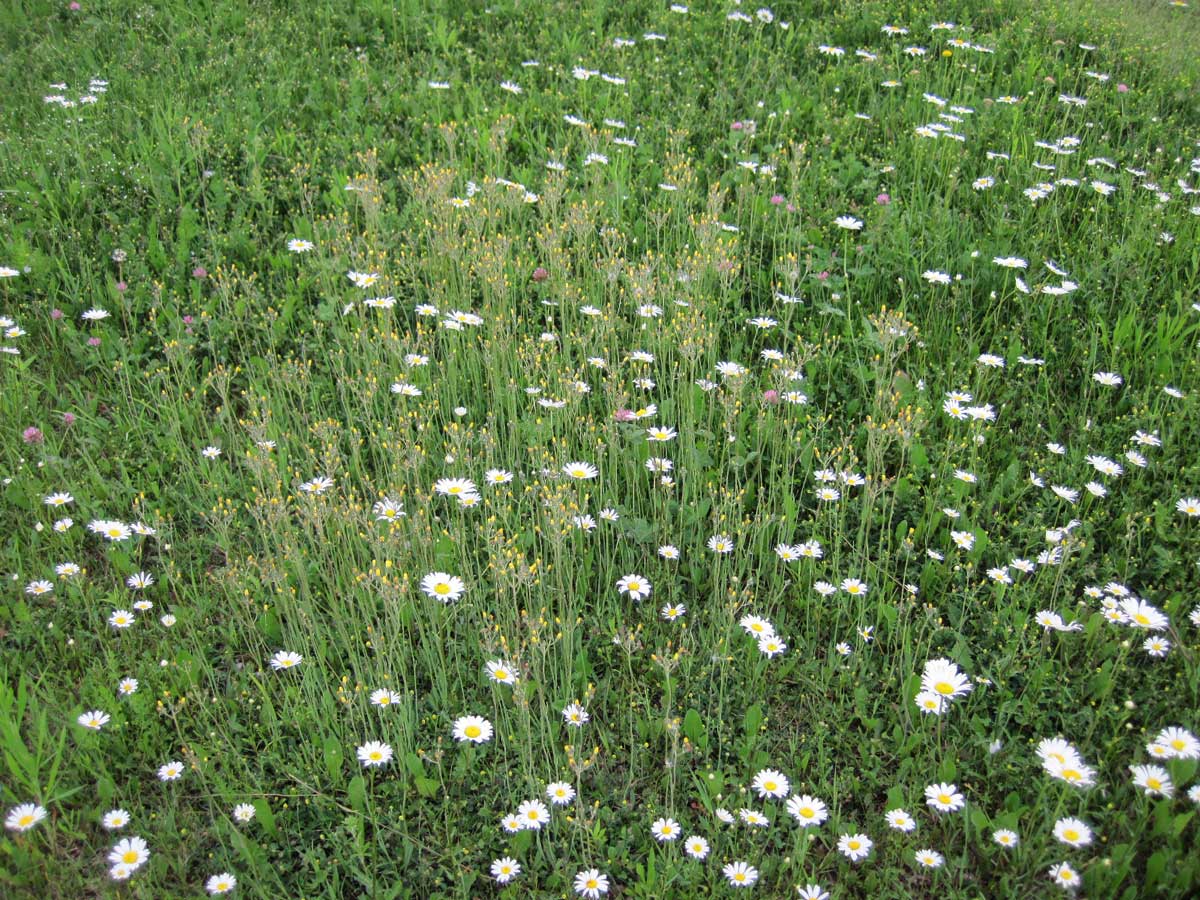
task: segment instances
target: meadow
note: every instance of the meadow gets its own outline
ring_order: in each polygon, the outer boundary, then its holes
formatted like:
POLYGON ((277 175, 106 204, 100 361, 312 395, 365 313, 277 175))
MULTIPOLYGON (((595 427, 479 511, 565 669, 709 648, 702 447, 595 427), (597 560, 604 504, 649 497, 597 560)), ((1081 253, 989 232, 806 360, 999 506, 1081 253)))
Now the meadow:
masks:
POLYGON ((0 573, 0 894, 6 897, 535 898, 1182 898, 1200 893, 1200 455, 1200 14, 1185 2, 984 0, 755 3, 543 0, 254 3, 30 0, 0 7, 0 74, 0 573))

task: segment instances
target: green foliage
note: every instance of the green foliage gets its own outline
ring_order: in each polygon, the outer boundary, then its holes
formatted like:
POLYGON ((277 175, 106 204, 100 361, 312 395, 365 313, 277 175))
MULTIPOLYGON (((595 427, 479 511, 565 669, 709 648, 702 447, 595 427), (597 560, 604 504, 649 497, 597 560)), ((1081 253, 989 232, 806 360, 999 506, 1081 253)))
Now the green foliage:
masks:
POLYGON ((0 469, 8 587, 0 596, 0 800, 43 805, 47 819, 0 840, 0 893, 16 896, 193 896, 218 872, 235 873, 244 897, 563 897, 594 866, 618 896, 660 898, 730 893, 722 866, 748 861, 765 897, 817 882, 838 896, 1057 896, 1050 866, 1069 861, 1089 897, 1187 896, 1200 890, 1193 758, 1153 759, 1147 745, 1168 725, 1198 730, 1195 589, 1200 528, 1185 499, 1200 496, 1196 163, 1196 12, 1160 3, 1089 4, 820 2, 767 15, 697 4, 686 16, 640 0, 445 5, 370 3, 15 5, 0 10, 6 100, 0 118, 0 308, 8 351, 0 358, 0 469), (751 785, 765 768, 828 805, 829 821, 809 830, 751 785), (940 716, 917 708, 926 661, 952 659, 972 687, 940 716), (1048 775, 1034 748, 1057 735, 1075 745, 1098 783, 1082 790, 1048 775), (1160 632, 1109 622, 1121 584, 1169 619, 1160 632), (150 844, 150 860, 119 885, 109 877, 109 848, 133 834, 150 844), (501 820, 535 797, 550 807, 547 827, 507 832, 501 820), (650 832, 660 818, 712 845, 705 861, 650 832), (1134 785, 1130 765, 1163 765, 1175 788, 1169 798, 1134 785), (965 794, 964 811, 936 814, 923 791, 942 780, 965 794), (1072 849, 1053 837, 1064 815, 1089 823, 1094 843, 1072 849), (480 496, 464 505, 434 487, 443 478, 471 478, 480 496), (847 861, 837 839, 861 831, 875 843, 865 862, 847 861), (510 888, 494 883, 489 865, 510 855, 524 870, 510 888), (454 739, 465 715, 487 719, 491 740, 454 739), (443 604, 425 577, 462 579, 462 597, 443 604), (370 740, 388 744, 387 764, 364 767, 357 753, 370 740), (883 814, 902 807, 919 823, 912 834, 887 828, 883 814), (111 540, 87 527, 99 519, 140 526, 111 540), (615 586, 631 572, 654 587, 636 600, 615 586), (594 480, 563 475, 571 461, 596 465, 594 480), (550 782, 578 793, 566 806, 549 803, 550 782), (119 834, 101 824, 114 808, 132 818, 119 834), (946 859, 936 871, 913 860, 927 846, 946 859), (112 716, 98 732, 77 723, 94 709, 112 716), (996 828, 1021 835, 1013 851, 992 840, 996 828), (1143 648, 1154 634, 1172 645, 1162 659, 1143 648), (786 648, 758 643, 752 616, 786 648), (181 779, 159 780, 168 760, 183 764, 181 779))

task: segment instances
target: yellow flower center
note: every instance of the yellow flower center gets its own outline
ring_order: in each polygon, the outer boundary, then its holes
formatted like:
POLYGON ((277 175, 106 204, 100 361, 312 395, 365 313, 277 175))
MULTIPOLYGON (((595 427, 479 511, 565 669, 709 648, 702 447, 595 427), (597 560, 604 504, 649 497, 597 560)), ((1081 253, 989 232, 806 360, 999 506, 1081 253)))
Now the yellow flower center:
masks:
POLYGON ((806 808, 800 810, 800 815, 804 818, 811 818, 815 815, 814 811, 810 808, 806 808))
POLYGON ((1079 780, 1081 776, 1078 770, 1071 769, 1064 769, 1062 772, 1063 779, 1067 781, 1074 781, 1079 780))
POLYGON ((371 760, 377 761, 381 759, 382 755, 380 751, 376 750, 369 754, 371 760))
POLYGON ((25 814, 19 818, 18 825, 23 828, 31 825, 34 821, 34 816, 31 814, 25 814))
POLYGON ((480 736, 481 732, 481 728, 477 725, 472 724, 467 726, 464 730, 465 735, 470 738, 475 738, 480 736))
POLYGON ((122 861, 127 864, 133 864, 137 862, 138 858, 138 853, 133 850, 127 850, 122 856, 122 861))
POLYGON ((949 805, 952 801, 950 796, 944 793, 938 795, 939 802, 945 805, 949 805))
POLYGON ((1079 837, 1079 832, 1074 829, 1068 829, 1064 831, 1064 838, 1069 841, 1076 841, 1079 837))
POLYGON ((949 695, 954 693, 954 686, 946 681, 935 683, 935 691, 940 694, 945 695, 949 695))
POLYGON ((436 594, 443 595, 450 593, 450 588, 448 584, 444 583, 440 583, 436 585, 434 589, 436 594))
POLYGON ((777 784, 773 781, 768 781, 764 783, 764 789, 768 791, 773 791, 777 789, 777 784))
POLYGON ((1157 790, 1161 788, 1161 782, 1158 778, 1154 777, 1149 777, 1146 782, 1147 786, 1152 789, 1157 790))
POLYGON ((734 881, 742 882, 745 881, 746 877, 745 873, 739 872, 734 875, 734 881))
POLYGON ((851 850, 855 850, 859 849, 861 845, 859 841, 855 840, 851 840, 853 841, 848 842, 848 846, 851 850))
POLYGON ((598 888, 598 881, 594 878, 589 878, 585 886, 590 890, 594 890, 598 888))

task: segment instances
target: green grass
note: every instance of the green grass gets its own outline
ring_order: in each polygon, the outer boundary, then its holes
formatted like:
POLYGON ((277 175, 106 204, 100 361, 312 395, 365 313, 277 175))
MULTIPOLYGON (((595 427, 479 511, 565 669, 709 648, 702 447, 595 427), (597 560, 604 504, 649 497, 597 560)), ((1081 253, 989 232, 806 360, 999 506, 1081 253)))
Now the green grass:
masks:
POLYGON ((234 873, 239 894, 261 898, 572 896, 577 872, 599 869, 615 897, 727 896, 723 866, 743 860, 759 873, 749 895, 784 897, 812 883, 840 898, 1061 896, 1050 867, 1067 861, 1087 897, 1184 897, 1199 890, 1194 758, 1153 759, 1147 746, 1168 726, 1196 731, 1199 526, 1185 500, 1200 496, 1200 274, 1196 10, 1159 3, 802 3, 746 23, 726 18, 737 7, 695 3, 687 15, 631 0, 618 3, 383 4, 29 3, 0 10, 0 267, 0 311, 18 354, 0 356, 0 465, 6 586, 0 597, 0 802, 43 806, 47 819, 0 839, 0 894, 36 897, 200 897, 211 875, 234 873), (974 687, 938 716, 915 703, 927 660, 951 659, 974 687), (828 805, 829 820, 808 830, 751 783, 766 768, 828 805), (504 831, 501 820, 558 781, 578 793, 540 830, 504 831), (1061 736, 1094 771, 1094 787, 1072 787, 1046 773, 1035 748, 1061 736), (1121 584, 1168 619, 1162 631, 1106 620, 1121 584), (126 881, 111 877, 109 850, 137 834, 151 853, 126 881), (711 845, 704 861, 651 834, 660 817, 711 845), (770 657, 738 625, 747 614, 768 619, 787 649, 770 657), (439 571, 462 579, 466 592, 450 605, 426 596, 420 581, 439 571), (1172 796, 1147 796, 1129 769, 1151 763, 1169 771, 1172 796), (924 799, 932 783, 954 783, 966 808, 939 815, 924 799), (433 488, 440 478, 473 479, 480 499, 468 508, 433 488), (495 733, 480 745, 454 740, 456 719, 482 715, 495 733), (87 527, 97 519, 142 524, 152 533, 108 541, 87 527), (1089 824, 1094 841, 1073 849, 1053 836, 1068 815, 1089 824), (863 832, 875 845, 861 863, 838 853, 839 836, 863 832), (943 406, 956 390, 995 419, 954 419, 943 406), (388 744, 390 762, 365 768, 355 754, 369 740, 388 744), (490 876, 492 860, 510 856, 523 868, 509 887, 490 876), (632 573, 654 586, 640 603, 615 587, 632 573), (912 834, 889 828, 883 814, 902 807, 918 822, 912 834), (775 548, 809 542, 821 556, 785 562, 775 548), (719 819, 746 808, 770 818, 766 829, 719 819), (44 97, 77 99, 95 77, 107 88, 69 109, 44 97), (489 680, 492 660, 510 663, 516 686, 489 680), (94 709, 112 717, 97 733, 76 722, 94 709), (565 477, 570 462, 595 464, 597 479, 565 477), (101 826, 114 808, 132 819, 119 833, 101 826), (372 509, 386 499, 405 513, 381 522, 372 509), (287 671, 270 665, 280 650, 304 657, 287 671), (936 870, 913 859, 925 847, 945 857, 936 870), (578 729, 563 720, 573 702, 589 715, 578 729), (992 840, 998 828, 1020 834, 1014 850, 992 840), (1161 659, 1143 648, 1151 636, 1171 643, 1161 659), (1043 628, 1045 610, 1079 630, 1043 628), (446 327, 453 310, 481 323, 446 327), (346 273, 378 273, 363 290, 346 273))

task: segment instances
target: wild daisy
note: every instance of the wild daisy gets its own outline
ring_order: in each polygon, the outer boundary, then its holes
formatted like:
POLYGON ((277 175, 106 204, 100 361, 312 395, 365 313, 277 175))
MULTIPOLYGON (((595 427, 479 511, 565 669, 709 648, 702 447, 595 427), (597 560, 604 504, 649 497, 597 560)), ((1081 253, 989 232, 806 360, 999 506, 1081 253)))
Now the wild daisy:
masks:
POLYGON ((151 586, 156 582, 151 574, 146 572, 139 572, 130 576, 126 579, 126 583, 129 588, 133 590, 141 590, 151 586))
POLYGON ((756 774, 751 785, 752 789, 763 799, 778 799, 786 797, 790 790, 790 784, 788 778, 779 771, 771 769, 763 769, 756 774))
POLYGON ((487 661, 486 666, 489 679, 495 683, 510 685, 515 685, 519 679, 516 668, 513 664, 501 659, 487 661))
POLYGON ((738 814, 743 823, 751 827, 764 828, 769 827, 770 823, 770 819, 759 811, 749 808, 741 808, 738 814))
POLYGON ((841 834, 837 844, 837 850, 847 857, 852 862, 857 862, 866 858, 870 853, 873 846, 871 839, 864 834, 841 834))
POLYGON ((576 893, 588 900, 595 900, 609 891, 609 883, 608 876, 593 868, 579 872, 575 875, 573 886, 576 893))
POLYGON ((246 803, 235 805, 233 812, 233 818, 238 822, 242 824, 246 824, 253 820, 256 814, 256 809, 252 804, 246 803))
POLYGON ((131 817, 129 813, 123 809, 115 809, 107 812, 102 816, 101 825, 107 830, 119 830, 129 824, 131 817))
POLYGON ((301 655, 292 651, 281 651, 276 652, 271 658, 270 663, 271 667, 277 671, 293 668, 299 666, 303 659, 301 655))
POLYGON ((378 689, 371 693, 369 698, 371 705, 379 707, 389 707, 397 703, 401 700, 401 696, 397 693, 389 689, 378 689))
POLYGON ((595 465, 585 462, 570 462, 563 466, 562 470, 564 474, 573 479, 580 480, 586 480, 598 478, 599 471, 595 465))
POLYGON ((744 861, 736 861, 722 867, 722 872, 730 886, 740 888, 749 888, 756 882, 759 876, 758 870, 744 861))
POLYGON ((1092 832, 1090 827, 1079 819, 1067 817, 1059 819, 1054 826, 1054 835, 1057 840, 1072 847, 1081 847, 1092 843, 1092 832))
POLYGON ((521 871, 521 865, 515 860, 510 857, 503 857, 493 861, 490 868, 491 875, 499 884, 507 884, 518 876, 521 871))
POLYGON ((657 842, 661 843, 672 842, 678 839, 681 833, 680 824, 673 819, 667 818, 659 818, 652 823, 651 828, 651 833, 657 842))
POLYGON ((1142 789, 1147 796, 1172 797, 1174 792, 1174 787, 1169 774, 1163 767, 1152 765, 1134 765, 1129 767, 1134 777, 1134 785, 1142 789))
POLYGON ((548 808, 539 800, 534 799, 523 802, 518 808, 517 816, 525 830, 539 830, 549 821, 550 815, 548 808))
POLYGON ((135 870, 148 860, 150 853, 147 843, 141 838, 137 836, 123 839, 113 846, 108 855, 108 861, 114 865, 126 865, 131 870, 135 870))
POLYGON ((652 586, 649 580, 639 575, 630 574, 622 577, 616 583, 617 590, 636 602, 650 596, 652 590, 652 586))
POLYGON ((1067 862, 1064 862, 1053 865, 1049 871, 1049 875, 1059 887, 1070 890, 1077 888, 1082 883, 1082 879, 1078 872, 1067 862))
POLYGON ((573 786, 567 782, 551 782, 547 787, 545 792, 547 798, 552 805, 564 806, 569 804, 576 796, 576 792, 573 786))
POLYGON ((493 732, 493 728, 490 722, 483 717, 470 715, 458 718, 453 725, 453 737, 460 742, 484 743, 491 739, 493 732))
POLYGON ((1193 518, 1200 517, 1200 498, 1190 497, 1184 497, 1177 501, 1175 508, 1179 513, 1193 518))
POLYGON ((236 886, 237 882, 236 877, 229 873, 221 873, 211 876, 207 881, 205 887, 206 891, 211 895, 217 895, 231 892, 236 886))
POLYGON ((765 635, 759 638, 757 644, 758 649, 761 653, 769 658, 774 658, 781 655, 787 651, 787 644, 774 634, 769 635, 765 635))
POLYGON ((956 664, 943 658, 926 661, 921 681, 922 690, 938 695, 948 701, 964 696, 972 691, 973 685, 968 677, 959 671, 956 664))
POLYGON ((1019 838, 1016 832, 1006 829, 1000 829, 993 832, 992 837, 993 841, 1002 847, 1009 849, 1017 846, 1019 842, 1019 838))
POLYGON ((433 572, 421 578, 420 589, 428 596, 441 602, 448 604, 461 598, 465 591, 465 582, 459 577, 443 572, 433 572))
POLYGON ((683 604, 677 603, 675 604, 667 604, 662 607, 660 611, 661 617, 666 621, 674 621, 684 616, 687 611, 687 607, 683 604))
POLYGON ((434 483, 433 489, 435 493, 456 498, 465 495, 474 495, 478 493, 475 483, 469 479, 457 478, 443 478, 434 483))
POLYGON ((775 635, 775 630, 772 624, 767 620, 757 616, 751 615, 746 615, 739 620, 739 624, 748 635, 755 638, 761 638, 768 635, 775 635))
POLYGON ((710 537, 707 542, 708 549, 718 554, 729 554, 734 548, 734 542, 728 535, 722 534, 717 534, 710 537))
POLYGON ((586 709, 580 703, 572 702, 561 711, 565 722, 568 726, 577 727, 581 727, 591 719, 586 709))
POLYGON ((1192 733, 1181 727, 1173 726, 1161 730, 1155 739, 1156 743, 1168 748, 1169 757, 1184 759, 1200 759, 1200 741, 1192 733))
POLYGON ((392 747, 384 742, 370 741, 358 747, 356 753, 357 757, 365 768, 383 767, 392 759, 393 753, 392 747))
POLYGON ((786 806, 787 812, 797 820, 801 827, 806 828, 820 826, 828 817, 827 807, 822 800, 806 794, 804 795, 794 795, 788 799, 786 806))
POLYGON ((12 808, 6 817, 5 825, 8 830, 20 832, 28 831, 46 818, 47 810, 38 804, 26 803, 12 808))
POLYGON ((100 710, 93 710, 81 714, 77 719, 78 724, 89 730, 98 731, 106 724, 110 721, 110 715, 100 710))
POLYGON ((924 868, 940 868, 944 863, 944 858, 942 854, 930 849, 920 849, 915 852, 914 857, 916 863, 924 868))
POLYGON ((927 804, 939 812, 945 813, 958 811, 965 805, 965 797, 959 792, 955 784, 947 783, 936 783, 925 787, 925 795, 927 804))

